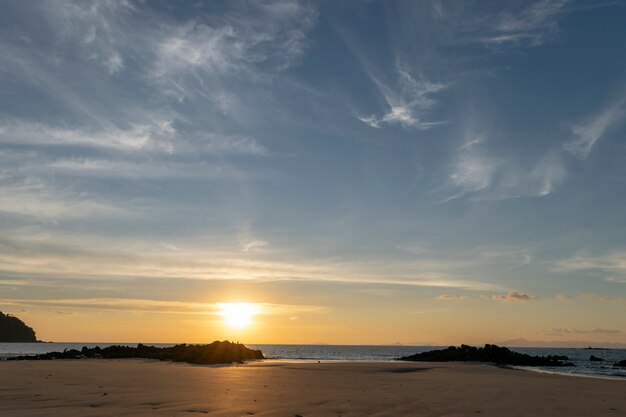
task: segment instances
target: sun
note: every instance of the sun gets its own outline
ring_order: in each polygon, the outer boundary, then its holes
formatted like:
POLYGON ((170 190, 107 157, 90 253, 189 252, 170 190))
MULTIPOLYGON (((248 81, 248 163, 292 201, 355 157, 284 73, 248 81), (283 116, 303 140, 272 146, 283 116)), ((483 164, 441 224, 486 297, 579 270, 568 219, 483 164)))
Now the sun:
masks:
POLYGON ((258 313, 256 306, 250 303, 221 303, 220 306, 221 310, 220 315, 224 316, 225 323, 230 327, 236 329, 241 329, 249 327, 252 322, 252 317, 258 313))

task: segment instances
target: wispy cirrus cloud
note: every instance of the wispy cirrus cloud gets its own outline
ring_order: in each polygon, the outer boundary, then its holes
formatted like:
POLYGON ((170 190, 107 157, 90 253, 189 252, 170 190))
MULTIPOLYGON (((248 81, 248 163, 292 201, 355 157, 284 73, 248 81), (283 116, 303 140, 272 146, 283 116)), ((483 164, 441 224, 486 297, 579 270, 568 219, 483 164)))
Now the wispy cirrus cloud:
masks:
MULTIPOLYGON (((127 278, 225 280, 265 282, 280 281, 388 285, 441 288, 453 288, 480 291, 500 290, 500 286, 456 274, 446 262, 425 262, 413 261, 408 263, 364 262, 337 262, 332 260, 312 262, 301 259, 283 260, 266 259, 242 255, 242 249, 236 241, 229 247, 222 244, 210 250, 211 256, 207 256, 206 250, 191 250, 177 247, 176 252, 159 245, 144 248, 141 254, 133 254, 136 243, 131 242, 124 244, 119 238, 115 250, 107 247, 108 241, 79 236, 52 236, 46 234, 18 239, 0 239, 0 269, 20 275, 70 277, 83 279, 108 278, 127 278)), ((258 251, 249 251, 243 253, 251 255, 258 251)))
POLYGON ((61 219, 102 218, 109 218, 132 217, 134 212, 128 206, 124 207, 88 191, 77 192, 70 187, 66 187, 50 184, 35 178, 26 178, 20 181, 0 179, 0 213, 10 214, 22 217, 33 217, 42 221, 56 221, 61 219))
POLYGON ((606 131, 615 126, 623 120, 625 111, 626 95, 622 95, 619 99, 615 100, 607 106, 599 113, 594 116, 587 118, 587 120, 573 126, 571 132, 576 138, 565 143, 563 148, 577 158, 583 160, 587 158, 595 144, 605 135, 606 131))
POLYGON ((498 200, 527 197, 542 197, 551 194, 559 184, 563 182, 567 175, 567 171, 561 157, 558 153, 549 151, 535 160, 524 162, 517 160, 511 156, 501 155, 489 151, 486 138, 482 136, 471 136, 458 148, 455 158, 451 164, 447 180, 448 185, 452 191, 450 196, 442 201, 446 202, 463 197, 474 201, 489 200, 498 200))
POLYGON ((44 9, 44 13, 58 31, 58 39, 63 42, 68 42, 80 52, 85 60, 96 62, 101 65, 112 75, 122 71, 125 66, 125 59, 122 55, 127 53, 133 41, 127 35, 132 33, 131 19, 137 15, 139 11, 132 0, 107 0, 98 2, 63 1, 62 3, 51 1, 44 1, 38 6, 44 9))
MULTIPOLYGON (((385 51, 385 58, 381 60, 380 53, 364 42, 356 35, 359 31, 344 24, 336 27, 345 44, 360 65, 360 69, 372 87, 372 93, 379 104, 374 111, 353 110, 354 117, 363 123, 373 128, 379 129, 385 126, 398 126, 411 130, 427 130, 450 122, 438 116, 443 94, 451 87, 452 83, 443 72, 434 70, 436 66, 429 51, 421 51, 416 45, 407 41, 407 35, 390 40, 389 49, 385 51), (410 56, 406 51, 415 49, 420 59, 410 56)), ((425 4, 414 5, 418 12, 408 5, 405 11, 413 19, 419 20, 418 26, 424 26, 436 32, 437 30, 429 19, 431 7, 425 4)), ((412 20, 412 27, 406 27, 407 33, 414 33, 416 23, 412 20)), ((427 50, 438 45, 423 45, 427 50)), ((403 19, 408 16, 403 16, 398 19, 403 19)))
POLYGON ((230 156, 245 155, 264 158, 270 154, 268 149, 251 137, 200 132, 178 131, 170 119, 157 119, 148 124, 137 124, 125 129, 114 127, 107 129, 88 129, 81 127, 53 126, 21 119, 6 118, 0 121, 0 183, 0 211, 47 220, 70 218, 118 217, 130 215, 138 209, 137 203, 141 198, 133 198, 134 202, 113 195, 103 196, 93 192, 89 184, 90 180, 123 178, 146 179, 178 178, 215 180, 221 178, 246 178, 246 173, 224 160, 230 156), (73 180, 63 182, 57 178, 73 180))
POLYGON ((150 72, 152 78, 168 93, 181 100, 195 96, 199 94, 213 102, 223 110, 228 110, 230 94, 224 88, 224 84, 234 77, 257 78, 263 76, 263 66, 276 70, 287 68, 296 63, 308 45, 306 34, 316 24, 317 12, 313 6, 305 2, 278 1, 276 2, 243 4, 221 19, 209 22, 194 20, 171 27, 167 34, 158 38, 154 46, 156 53, 155 61, 150 72))
POLYGON ((171 121, 165 121, 160 124, 146 125, 142 124, 133 126, 128 129, 113 128, 109 130, 89 131, 83 128, 73 128, 46 125, 32 121, 12 118, 0 121, 0 144, 7 145, 46 145, 58 146, 79 145, 106 148, 110 148, 127 151, 143 149, 153 146, 158 142, 160 138, 168 137, 175 132, 171 125, 171 121))
MULTIPOLYGON (((51 148, 74 147, 92 148, 96 150, 110 150, 122 152, 126 155, 133 153, 144 155, 148 154, 155 155, 241 154, 264 156, 269 155, 269 150, 255 139, 249 137, 197 131, 179 130, 174 127, 174 118, 161 118, 131 125, 127 128, 112 127, 108 129, 88 129, 79 126, 73 127, 44 124, 22 119, 6 118, 0 121, 0 146, 4 147, 23 148, 27 146, 47 151, 51 148)), ((120 155, 110 155, 114 158, 120 155)))
POLYGON ((486 154, 483 149, 483 145, 486 141, 482 136, 468 141, 460 147, 458 156, 453 166, 449 178, 452 185, 460 189, 464 193, 471 193, 483 190, 491 186, 493 181, 494 176, 498 168, 502 163, 498 158, 486 154))
POLYGON ((601 273, 607 281, 622 283, 626 283, 626 252, 622 251, 616 251, 603 255, 595 256, 582 253, 578 254, 573 257, 560 260, 553 264, 553 270, 560 272, 566 272, 587 271, 601 273))
POLYGON ((446 122, 429 120, 429 111, 437 105, 436 94, 447 88, 446 84, 438 82, 432 82, 423 77, 416 79, 410 72, 409 68, 403 64, 398 64, 396 88, 391 87, 382 81, 372 70, 367 71, 369 76, 377 87, 387 106, 387 111, 381 117, 374 114, 367 116, 356 116, 360 121, 374 128, 381 128, 383 124, 394 125, 421 130, 427 130, 446 122))
POLYGON ((577 295, 557 294, 556 299, 559 301, 585 301, 596 302, 609 303, 626 304, 626 297, 617 297, 595 294, 583 294, 577 295))
POLYGON ((160 78, 183 72, 193 73, 199 69, 210 71, 231 71, 240 69, 248 64, 262 63, 271 60, 279 67, 289 66, 296 61, 308 44, 307 33, 315 23, 317 16, 316 9, 309 3, 284 0, 262 3, 239 3, 228 8, 219 19, 196 18, 181 22, 159 13, 158 9, 145 8, 142 3, 131 0, 110 0, 98 2, 82 2, 67 0, 61 5, 57 2, 43 1, 36 8, 50 24, 58 41, 75 47, 86 61, 98 62, 112 75, 125 69, 127 61, 154 61, 152 75, 160 78), (151 24, 160 20, 158 28, 151 24))
POLYGON ((518 10, 505 10, 485 16, 475 17, 466 28, 469 39, 491 48, 508 48, 518 46, 538 46, 553 38, 559 31, 558 19, 567 11, 566 6, 570 0, 540 0, 532 2, 523 2, 518 10))
MULTIPOLYGON (((15 299, 5 298, 0 300, 0 305, 16 307, 43 307, 59 309, 115 310, 129 312, 169 314, 217 315, 221 314, 223 302, 205 303, 170 300, 122 298, 91 298, 61 299, 15 299)), ((264 303, 252 303, 255 307, 256 314, 263 315, 286 315, 310 313, 320 313, 329 312, 329 308, 325 306, 299 305, 264 303)))
POLYGON ((471 298, 469 296, 461 295, 447 294, 443 294, 436 297, 437 300, 446 301, 452 301, 467 300, 471 298))

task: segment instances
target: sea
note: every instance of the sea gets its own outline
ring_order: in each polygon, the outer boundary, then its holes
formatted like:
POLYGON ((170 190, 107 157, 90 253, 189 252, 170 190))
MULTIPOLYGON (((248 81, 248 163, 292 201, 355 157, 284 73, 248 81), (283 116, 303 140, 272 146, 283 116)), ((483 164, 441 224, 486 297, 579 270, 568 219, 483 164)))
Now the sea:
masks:
MULTIPOLYGON (((314 345, 246 344, 253 349, 260 349, 267 358, 280 361, 301 362, 333 361, 338 362, 361 361, 393 361, 397 358, 436 349, 444 348, 436 346, 409 346, 399 345, 383 346, 361 345, 314 345)), ((560 355, 569 357, 569 362, 573 363, 575 367, 517 367, 537 372, 562 374, 573 376, 618 379, 626 379, 626 369, 613 368, 613 363, 626 359, 626 349, 595 349, 573 348, 520 348, 510 347, 514 351, 531 355, 560 355), (603 359, 603 361, 589 361, 592 355, 603 359)), ((73 349, 79 350, 84 346, 91 348, 98 346, 102 348, 113 345, 136 346, 137 343, 0 343, 0 358, 12 356, 41 354, 49 352, 56 352, 73 349)), ((173 346, 173 344, 143 343, 150 346, 164 347, 173 346)))

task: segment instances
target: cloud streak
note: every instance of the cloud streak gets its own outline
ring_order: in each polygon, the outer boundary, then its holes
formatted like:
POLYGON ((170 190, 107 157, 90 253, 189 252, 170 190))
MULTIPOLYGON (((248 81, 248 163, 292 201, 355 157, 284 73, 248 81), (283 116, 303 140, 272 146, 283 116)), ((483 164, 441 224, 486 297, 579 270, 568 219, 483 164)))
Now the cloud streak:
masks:
MULTIPOLYGON (((217 315, 221 314, 223 302, 203 303, 165 300, 122 298, 94 298, 76 299, 0 299, 0 305, 16 307, 41 307, 63 309, 113 310, 129 312, 146 313, 173 314, 211 315, 217 315)), ((271 303, 254 303, 258 315, 284 315, 328 312, 330 308, 323 306, 277 304, 271 303)))
POLYGON ((456 156, 450 167, 447 182, 452 191, 451 195, 442 201, 446 202, 463 197, 476 201, 502 200, 514 198, 533 197, 543 197, 553 193, 558 185, 564 181, 567 175, 567 171, 559 154, 549 151, 535 160, 522 163, 511 157, 501 156, 488 152, 487 141, 483 136, 471 137, 458 148, 456 156))
POLYGON ((511 291, 503 295, 499 294, 492 294, 492 300, 504 302, 520 302, 531 301, 539 299, 539 296, 530 295, 525 293, 521 293, 517 291, 511 291))
MULTIPOLYGON (((223 280, 266 282, 276 282, 280 281, 387 285, 460 289, 486 291, 500 289, 496 284, 456 276, 447 263, 417 262, 388 264, 384 262, 354 263, 325 261, 309 262, 300 259, 288 260, 259 259, 243 256, 239 244, 230 251, 226 248, 212 248, 210 257, 203 251, 176 250, 172 251, 159 245, 151 250, 144 250, 152 255, 131 255, 132 250, 123 250, 124 245, 118 240, 117 251, 106 248, 106 242, 90 241, 83 237, 74 239, 66 236, 64 244, 58 236, 53 242, 47 235, 18 240, 0 240, 0 269, 16 274, 33 276, 68 277, 79 279, 110 278, 121 278, 223 280), (92 248, 86 251, 83 247, 92 248)), ((242 252, 248 254, 261 251, 242 252)))
POLYGON ((564 144, 564 149, 577 158, 583 160, 587 159, 594 146, 605 134, 610 128, 615 127, 618 123, 622 121, 624 114, 624 105, 626 102, 626 94, 607 106, 598 114, 589 118, 585 121, 573 126, 571 132, 576 138, 564 144))
POLYGON ((472 26, 467 27, 467 35, 472 41, 480 43, 489 48, 509 48, 523 46, 535 47, 543 44, 554 37, 559 31, 558 19, 567 11, 566 6, 570 0, 540 0, 532 2, 524 2, 522 7, 516 11, 506 10, 499 13, 476 18, 472 26))
POLYGON ((584 294, 572 296, 572 295, 561 294, 557 294, 556 299, 559 301, 585 301, 596 302, 609 303, 626 304, 626 297, 615 297, 596 294, 584 294))
POLYGON ((308 44, 306 34, 315 25, 317 14, 315 8, 305 2, 277 1, 266 3, 252 3, 242 4, 240 10, 232 12, 219 21, 210 23, 193 20, 184 24, 173 27, 166 36, 160 37, 154 46, 156 53, 155 63, 150 73, 153 80, 169 94, 180 100, 191 98, 199 94, 215 103, 225 111, 228 107, 228 95, 223 89, 224 80, 243 75, 247 78, 260 76, 259 67, 268 66, 274 69, 281 70, 296 64, 308 44))
POLYGON ((581 271, 587 271, 601 273, 607 281, 621 283, 626 283, 626 252, 622 251, 616 251, 605 255, 597 256, 586 255, 582 253, 570 258, 560 260, 554 263, 553 270, 565 273, 581 271))
POLYGON ((435 95, 446 89, 448 85, 441 83, 434 83, 422 77, 418 79, 413 77, 406 66, 402 64, 397 71, 397 80, 398 90, 391 88, 383 82, 370 70, 368 74, 386 103, 388 109, 386 113, 381 116, 372 115, 366 116, 356 116, 360 121, 374 128, 381 128, 383 124, 396 125, 409 129, 426 130, 443 124, 446 122, 424 120, 430 110, 436 106, 437 102, 435 95))
POLYGON ((437 300, 446 301, 452 301, 467 300, 471 298, 468 296, 459 295, 447 294, 443 294, 436 297, 437 300))

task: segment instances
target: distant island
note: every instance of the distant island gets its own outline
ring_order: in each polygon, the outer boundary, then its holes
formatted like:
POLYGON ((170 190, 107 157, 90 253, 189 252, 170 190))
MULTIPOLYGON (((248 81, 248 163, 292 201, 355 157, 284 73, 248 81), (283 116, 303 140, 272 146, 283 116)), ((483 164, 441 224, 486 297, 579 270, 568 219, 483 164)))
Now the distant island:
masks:
POLYGON ((462 345, 459 347, 452 346, 445 349, 429 351, 413 355, 400 358, 397 360, 408 361, 447 362, 453 361, 470 362, 488 362, 500 365, 529 366, 575 366, 571 363, 567 362, 569 358, 565 356, 550 355, 546 356, 535 356, 514 352, 505 347, 500 347, 496 345, 487 344, 482 348, 478 348, 466 345, 462 345))
POLYGON ((601 349, 622 349, 626 348, 626 344, 604 341, 597 341, 593 342, 588 340, 537 340, 514 339, 494 343, 497 345, 512 348, 556 348, 601 349))
POLYGON ((32 343, 37 342, 35 331, 21 320, 17 317, 0 312, 0 343, 32 343))
POLYGON ((114 345, 104 348, 97 347, 91 348, 84 347, 80 350, 73 349, 36 355, 13 357, 6 360, 42 360, 65 359, 122 359, 131 358, 154 359, 163 361, 182 362, 194 364, 218 364, 241 363, 246 360, 266 359, 260 350, 249 349, 243 344, 226 341, 216 341, 207 345, 192 345, 182 344, 162 348, 140 344, 135 347, 114 345))

